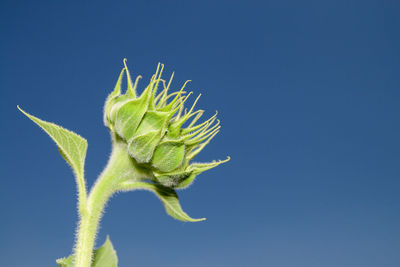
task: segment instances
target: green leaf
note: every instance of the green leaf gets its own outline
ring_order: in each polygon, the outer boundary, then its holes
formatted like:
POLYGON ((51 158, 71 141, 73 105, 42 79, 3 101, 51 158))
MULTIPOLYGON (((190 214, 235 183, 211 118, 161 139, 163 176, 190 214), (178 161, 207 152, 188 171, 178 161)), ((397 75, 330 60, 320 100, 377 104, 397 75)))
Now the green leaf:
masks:
MULTIPOLYGON (((93 261, 91 266, 94 267, 117 267, 118 261, 117 255, 115 250, 109 238, 109 236, 107 236, 106 240, 102 246, 95 250, 94 249, 93 256, 93 261)), ((56 261, 59 266, 60 267, 75 267, 73 264, 73 255, 71 255, 66 258, 57 259, 56 261)))
POLYGON ((137 135, 141 135, 151 131, 158 131, 163 130, 171 114, 170 112, 151 111, 147 111, 143 118, 142 119, 137 129, 135 134, 137 135))
POLYGON ((73 264, 73 257, 71 254, 68 258, 64 258, 58 259, 56 261, 59 266, 60 267, 74 267, 73 264))
POLYGON ((196 222, 205 220, 205 218, 201 218, 197 219, 192 218, 182 210, 178 197, 176 193, 173 189, 160 185, 156 184, 152 184, 144 182, 139 182, 127 181, 122 183, 118 189, 124 191, 139 190, 141 189, 150 191, 156 194, 162 202, 164 206, 167 213, 172 217, 176 219, 181 221, 196 222))
POLYGON ((102 246, 94 251, 92 267, 117 267, 118 261, 117 255, 115 250, 108 236, 107 236, 106 240, 102 246))
POLYGON ((75 175, 78 186, 80 200, 86 199, 86 189, 84 177, 84 166, 87 148, 87 141, 83 138, 75 133, 53 123, 47 122, 27 113, 18 106, 17 106, 20 111, 30 119, 34 122, 48 134, 57 145, 60 153, 67 162, 72 168, 75 175))

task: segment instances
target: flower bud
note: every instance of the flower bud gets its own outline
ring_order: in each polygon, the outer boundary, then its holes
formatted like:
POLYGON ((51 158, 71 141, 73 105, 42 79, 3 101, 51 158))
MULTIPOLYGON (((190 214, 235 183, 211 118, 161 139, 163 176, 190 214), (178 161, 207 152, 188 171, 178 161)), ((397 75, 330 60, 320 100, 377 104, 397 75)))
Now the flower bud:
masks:
POLYGON ((211 140, 219 131, 220 127, 215 115, 200 124, 196 124, 203 114, 202 110, 193 111, 200 95, 188 111, 183 105, 191 94, 183 90, 189 81, 184 84, 179 92, 168 93, 173 77, 173 73, 167 85, 161 78, 164 66, 159 63, 155 74, 152 77, 149 84, 139 97, 135 91, 140 77, 139 75, 133 85, 125 60, 124 65, 114 90, 107 98, 104 110, 104 123, 110 130, 127 144, 127 153, 141 166, 150 170, 153 175, 152 181, 171 188, 184 188, 190 185, 198 174, 214 167, 229 160, 229 156, 225 161, 215 161, 208 163, 189 163, 211 140), (125 94, 121 94, 121 82, 125 72, 127 77, 127 89, 125 94), (159 84, 163 84, 163 90, 157 94, 159 84))

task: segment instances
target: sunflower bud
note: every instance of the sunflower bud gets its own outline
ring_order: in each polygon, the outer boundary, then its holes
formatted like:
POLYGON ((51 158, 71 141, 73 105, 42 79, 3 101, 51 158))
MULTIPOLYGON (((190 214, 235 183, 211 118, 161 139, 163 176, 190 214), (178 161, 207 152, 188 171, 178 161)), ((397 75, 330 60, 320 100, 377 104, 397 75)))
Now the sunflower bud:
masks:
POLYGON ((220 127, 219 122, 216 118, 216 114, 204 122, 197 124, 204 111, 194 109, 200 95, 196 99, 190 109, 183 107, 186 101, 192 93, 187 93, 183 90, 189 81, 186 82, 178 92, 168 93, 173 77, 173 73, 168 83, 161 78, 164 65, 158 64, 156 72, 152 77, 149 84, 139 97, 136 90, 140 76, 133 83, 124 59, 124 65, 114 90, 107 98, 104 110, 104 123, 110 130, 126 143, 127 151, 137 164, 151 171, 153 182, 172 188, 184 188, 190 185, 198 174, 215 167, 229 160, 229 156, 225 161, 215 161, 208 163, 190 163, 193 158, 204 148, 219 131, 220 127), (125 73, 127 77, 127 89, 125 94, 121 94, 121 87, 122 79, 125 73), (163 85, 163 90, 157 94, 158 85, 163 85))

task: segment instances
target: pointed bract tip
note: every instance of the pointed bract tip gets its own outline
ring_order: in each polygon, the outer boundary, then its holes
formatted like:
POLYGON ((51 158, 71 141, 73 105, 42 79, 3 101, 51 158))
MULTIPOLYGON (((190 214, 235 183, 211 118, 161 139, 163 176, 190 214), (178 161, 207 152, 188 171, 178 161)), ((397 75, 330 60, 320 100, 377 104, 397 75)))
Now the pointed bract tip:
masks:
POLYGON ((180 91, 182 91, 186 86, 189 82, 193 82, 191 80, 187 80, 183 85, 184 86, 182 86, 180 91))
POLYGON ((127 60, 125 57, 123 60, 124 68, 126 72, 126 73, 128 77, 130 73, 129 72, 127 65, 127 60))
POLYGON ((127 62, 127 58, 124 58, 123 60, 124 68, 128 73, 127 62))
POLYGON ((207 219, 205 218, 190 218, 192 219, 187 221, 192 222, 199 222, 204 221, 207 219))
POLYGON ((221 165, 223 163, 225 163, 231 160, 231 157, 229 156, 228 155, 226 159, 221 161, 221 165))
POLYGON ((18 104, 17 106, 18 110, 24 114, 28 116, 28 115, 18 104))

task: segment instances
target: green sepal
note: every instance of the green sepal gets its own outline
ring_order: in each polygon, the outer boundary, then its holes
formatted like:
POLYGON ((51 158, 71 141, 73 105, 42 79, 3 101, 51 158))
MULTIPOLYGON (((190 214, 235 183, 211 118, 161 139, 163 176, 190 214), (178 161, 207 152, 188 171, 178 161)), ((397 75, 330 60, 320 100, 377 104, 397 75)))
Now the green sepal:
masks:
POLYGON ((127 78, 127 90, 126 94, 134 98, 136 98, 136 82, 134 86, 132 84, 132 80, 126 63, 127 61, 126 57, 123 61, 124 61, 124 66, 126 70, 127 78))
POLYGON ((152 111, 148 111, 144 116, 141 121, 139 126, 135 132, 133 137, 128 142, 128 151, 131 156, 139 163, 149 163, 153 156, 154 151, 161 140, 164 132, 164 129, 170 114, 165 112, 152 111))
MULTIPOLYGON (((109 238, 109 236, 107 236, 106 240, 102 246, 95 250, 94 249, 93 256, 93 261, 91 266, 94 267, 117 267, 118 263, 118 260, 116 252, 109 238)), ((74 259, 72 254, 66 258, 61 258, 56 260, 57 264, 61 267, 75 267, 73 263, 74 259)))
POLYGON ((162 185, 167 187, 176 188, 181 182, 182 181, 188 178, 192 173, 192 171, 188 170, 177 170, 179 171, 175 171, 167 173, 159 173, 155 171, 154 172, 153 171, 156 182, 162 184, 162 185))
POLYGON ((159 144, 155 149, 152 161, 152 166, 158 170, 162 172, 170 172, 176 169, 181 166, 184 160, 185 152, 185 146, 183 142, 175 141, 166 141, 159 144))
POLYGON ((159 131, 153 131, 142 135, 134 137, 130 142, 128 145, 128 151, 129 155, 135 159, 138 163, 149 163, 153 155, 153 153, 157 145, 160 141, 161 137, 159 131))
POLYGON ((170 112, 151 111, 147 111, 145 115, 143 117, 138 128, 137 129, 135 134, 138 135, 149 132, 150 131, 155 131, 164 130, 165 127, 166 129, 166 124, 170 116, 170 112))
POLYGON ((104 108, 104 124, 108 127, 110 127, 110 123, 108 118, 107 117, 110 112, 112 107, 114 103, 116 98, 121 94, 121 83, 125 68, 123 68, 120 74, 116 84, 112 93, 107 97, 104 108))
MULTIPOLYGON (((108 114, 107 115, 110 125, 113 125, 116 119, 117 113, 122 106, 126 103, 134 99, 127 95, 121 95, 117 97, 116 97, 111 100, 110 101, 109 105, 110 105, 108 114)), ((114 127, 111 128, 114 129, 114 127)))
POLYGON ((200 173, 191 172, 187 172, 190 174, 186 176, 177 183, 174 188, 177 189, 183 189, 188 187, 193 183, 195 179, 200 173))
POLYGON ((115 120, 115 130, 120 137, 128 141, 135 135, 137 127, 138 127, 148 108, 148 101, 142 98, 134 99, 126 102, 120 107, 116 113, 115 120))
POLYGON ((181 189, 186 188, 192 184, 197 176, 198 175, 203 172, 213 168, 217 166, 230 160, 229 156, 226 160, 220 161, 216 161, 208 163, 195 163, 191 164, 183 170, 179 170, 170 172, 158 172, 154 171, 154 176, 156 181, 161 184, 165 186, 177 189, 181 189))

